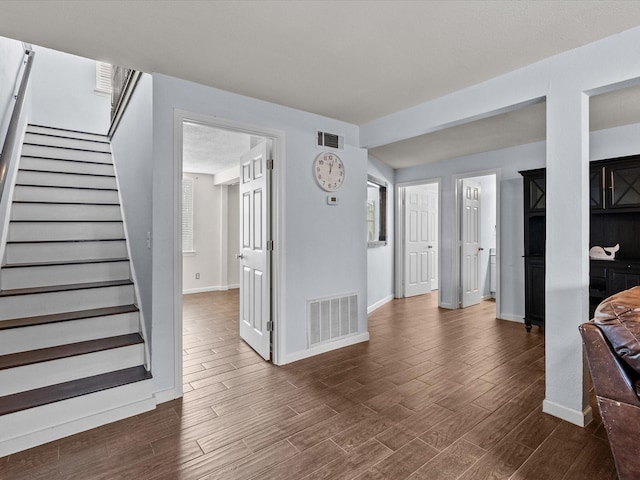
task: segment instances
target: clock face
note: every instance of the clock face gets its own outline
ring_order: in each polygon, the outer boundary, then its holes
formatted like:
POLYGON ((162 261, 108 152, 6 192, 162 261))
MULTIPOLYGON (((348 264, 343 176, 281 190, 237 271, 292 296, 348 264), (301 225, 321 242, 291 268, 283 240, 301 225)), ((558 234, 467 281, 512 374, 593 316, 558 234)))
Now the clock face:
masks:
POLYGON ((339 156, 334 153, 324 152, 317 156, 314 163, 314 175, 319 186, 327 191, 335 191, 342 186, 345 176, 344 165, 339 156))

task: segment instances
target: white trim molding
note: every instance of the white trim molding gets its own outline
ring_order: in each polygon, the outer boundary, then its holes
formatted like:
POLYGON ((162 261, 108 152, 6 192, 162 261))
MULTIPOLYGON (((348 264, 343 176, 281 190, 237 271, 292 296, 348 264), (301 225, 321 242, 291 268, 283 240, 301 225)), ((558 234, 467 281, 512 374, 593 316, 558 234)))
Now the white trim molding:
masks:
POLYGON ((367 314, 371 314, 374 311, 387 303, 388 303, 394 299, 394 295, 390 295, 386 297, 377 302, 376 302, 367 308, 367 314))
POLYGON ((555 416, 580 427, 584 427, 591 423, 593 419, 593 412, 591 406, 588 406, 582 411, 570 409, 554 402, 545 399, 543 402, 543 413, 546 413, 555 416))
POLYGON ((366 333, 350 336, 334 342, 326 343, 316 347, 286 355, 285 361, 282 365, 295 362, 307 358, 355 344, 369 341, 369 334, 367 331, 366 333))

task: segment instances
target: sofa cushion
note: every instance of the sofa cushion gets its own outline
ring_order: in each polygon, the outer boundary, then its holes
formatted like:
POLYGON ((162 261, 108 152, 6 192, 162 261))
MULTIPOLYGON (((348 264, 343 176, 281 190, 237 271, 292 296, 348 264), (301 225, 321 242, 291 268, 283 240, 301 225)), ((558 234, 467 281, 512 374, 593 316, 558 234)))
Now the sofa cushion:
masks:
POLYGON ((640 285, 616 294, 603 301, 597 308, 594 314, 593 322, 598 326, 614 348, 615 352, 635 370, 640 373, 640 285))

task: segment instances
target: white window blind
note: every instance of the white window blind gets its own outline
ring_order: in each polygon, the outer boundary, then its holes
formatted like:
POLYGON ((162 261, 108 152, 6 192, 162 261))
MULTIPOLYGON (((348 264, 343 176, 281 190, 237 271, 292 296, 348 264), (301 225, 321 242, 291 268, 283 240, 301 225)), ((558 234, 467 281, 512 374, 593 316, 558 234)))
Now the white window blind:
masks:
POLYGON ((96 64, 96 86, 95 90, 98 92, 111 94, 112 90, 112 69, 111 64, 97 61, 96 64))
POLYGON ((194 180, 191 178, 183 178, 182 185, 182 248, 183 252, 194 252, 194 192, 194 180))

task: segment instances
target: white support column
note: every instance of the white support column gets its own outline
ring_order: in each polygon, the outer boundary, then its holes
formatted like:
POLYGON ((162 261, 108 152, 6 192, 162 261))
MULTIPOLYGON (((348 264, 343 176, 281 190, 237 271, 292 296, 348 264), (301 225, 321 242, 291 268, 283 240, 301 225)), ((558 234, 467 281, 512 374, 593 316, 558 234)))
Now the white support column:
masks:
POLYGON ((546 234, 546 314, 545 325, 546 347, 546 397, 543 403, 543 411, 580 426, 588 424, 593 419, 588 396, 587 367, 584 360, 581 338, 577 326, 588 319, 589 250, 589 98, 575 85, 557 83, 550 86, 547 104, 546 234))

